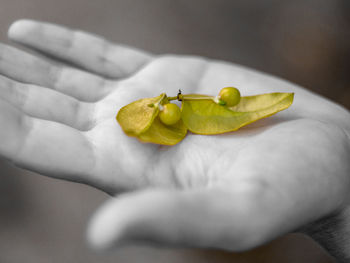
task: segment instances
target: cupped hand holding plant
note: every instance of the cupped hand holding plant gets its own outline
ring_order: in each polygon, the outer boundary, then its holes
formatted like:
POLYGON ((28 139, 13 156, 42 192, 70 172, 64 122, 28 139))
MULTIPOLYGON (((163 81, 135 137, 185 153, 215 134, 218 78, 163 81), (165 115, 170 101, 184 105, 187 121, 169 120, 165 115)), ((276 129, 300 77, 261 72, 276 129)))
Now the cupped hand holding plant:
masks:
MULTIPOLYGON (((37 56, 6 45, 0 45, 0 140, 0 155, 18 166, 48 176, 88 184, 114 195, 124 193, 113 198, 96 213, 89 228, 89 239, 95 247, 105 248, 127 242, 149 241, 164 244, 219 248, 240 251, 258 246, 286 233, 293 231, 333 213, 344 216, 349 198, 350 117, 347 111, 323 98, 292 84, 234 64, 197 57, 172 55, 156 56, 129 47, 113 44, 95 36, 53 25, 31 21, 19 21, 10 26, 9 37, 13 40, 50 57, 37 56), (269 118, 257 121, 236 131, 219 135, 197 135, 190 133, 174 147, 143 143, 125 135, 115 118, 119 110, 126 105, 143 98, 153 98, 162 93, 174 94, 180 89, 187 94, 217 94, 221 87, 237 86, 244 96, 278 92, 295 94, 292 107, 269 118)), ((336 241, 332 241, 338 251, 347 253, 336 241)))

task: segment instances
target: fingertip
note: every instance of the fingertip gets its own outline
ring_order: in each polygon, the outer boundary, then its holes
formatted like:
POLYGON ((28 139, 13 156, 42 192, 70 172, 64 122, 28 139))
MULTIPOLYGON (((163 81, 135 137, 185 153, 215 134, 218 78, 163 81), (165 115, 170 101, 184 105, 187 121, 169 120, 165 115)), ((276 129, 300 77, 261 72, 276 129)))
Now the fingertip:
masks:
POLYGON ((106 236, 102 235, 100 229, 99 224, 95 222, 90 222, 87 229, 86 236, 87 243, 90 248, 95 251, 100 252, 107 250, 110 248, 110 243, 106 238, 106 236))
POLYGON ((99 208, 90 220, 87 231, 86 236, 88 244, 94 251, 105 251, 132 243, 137 242, 139 238, 147 238, 153 228, 157 227, 152 225, 158 221, 152 219, 156 217, 152 207, 154 197, 154 193, 144 192, 135 194, 127 194, 121 195, 108 201, 99 208), (150 220, 149 224, 146 223, 150 220))
POLYGON ((33 20, 27 19, 22 19, 16 21, 11 24, 8 30, 8 37, 13 40, 17 40, 20 39, 33 29, 37 24, 38 23, 33 20))
POLYGON ((119 221, 117 215, 115 214, 116 210, 112 208, 114 202, 113 200, 108 202, 99 209, 93 216, 89 222, 87 230, 86 237, 88 244, 93 250, 98 251, 105 251, 110 249, 118 244, 118 240, 121 240, 123 235, 121 230, 123 229, 122 225, 119 221))

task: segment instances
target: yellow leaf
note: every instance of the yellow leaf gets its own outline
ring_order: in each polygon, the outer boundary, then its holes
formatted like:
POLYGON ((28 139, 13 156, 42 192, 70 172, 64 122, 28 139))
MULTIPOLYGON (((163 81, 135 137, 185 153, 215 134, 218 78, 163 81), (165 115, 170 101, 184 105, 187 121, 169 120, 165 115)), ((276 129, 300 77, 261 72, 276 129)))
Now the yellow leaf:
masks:
POLYGON ((161 122, 159 118, 159 109, 158 105, 168 103, 168 99, 164 93, 159 96, 154 98, 147 98, 136 101, 129 104, 120 109, 116 118, 125 133, 129 136, 137 137, 140 141, 166 145, 173 145, 181 141, 186 136, 187 130, 182 121, 182 119, 173 125, 166 125, 161 122))
POLYGON ((157 97, 151 98, 147 98, 138 100, 127 105, 120 109, 118 113, 116 118, 125 133, 131 136, 136 136, 142 133, 148 129, 151 125, 154 119, 159 113, 159 108, 154 106, 152 108, 151 105, 155 105, 161 102, 166 96, 164 93, 157 97))
POLYGON ((288 106, 287 109, 292 103, 294 94, 292 93, 269 93, 267 94, 262 94, 258 95, 241 97, 239 104, 229 108, 233 111, 244 112, 248 112, 259 111, 263 109, 267 109, 275 106, 278 105, 282 106, 285 102, 288 106))
POLYGON ((182 121, 182 120, 173 125, 166 125, 161 122, 159 118, 159 116, 157 116, 148 130, 138 136, 139 139, 144 142, 149 142, 164 145, 174 145, 181 141, 186 135, 187 131, 187 129, 184 125, 182 121))
POLYGON ((210 134, 219 134, 233 131, 260 119, 270 116, 289 107, 293 101, 293 93, 272 93, 253 96, 242 97, 240 103, 233 107, 228 107, 217 104, 211 99, 197 99, 193 100, 189 99, 184 99, 182 102, 182 119, 186 127, 193 133, 209 135, 210 134))

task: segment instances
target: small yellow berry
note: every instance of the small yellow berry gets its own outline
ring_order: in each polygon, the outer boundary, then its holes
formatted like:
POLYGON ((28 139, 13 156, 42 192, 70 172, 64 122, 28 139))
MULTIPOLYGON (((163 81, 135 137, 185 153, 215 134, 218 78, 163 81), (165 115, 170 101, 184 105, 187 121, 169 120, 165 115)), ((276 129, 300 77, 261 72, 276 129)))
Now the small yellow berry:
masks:
POLYGON ((160 111, 159 115, 160 119, 164 124, 168 125, 172 125, 176 123, 180 120, 181 116, 181 112, 179 107, 176 104, 170 103, 163 105, 163 109, 160 111))
POLYGON ((237 105, 239 102, 241 97, 240 93, 238 89, 233 87, 226 87, 222 89, 221 90, 219 94, 219 98, 227 104, 225 105, 229 107, 237 105))

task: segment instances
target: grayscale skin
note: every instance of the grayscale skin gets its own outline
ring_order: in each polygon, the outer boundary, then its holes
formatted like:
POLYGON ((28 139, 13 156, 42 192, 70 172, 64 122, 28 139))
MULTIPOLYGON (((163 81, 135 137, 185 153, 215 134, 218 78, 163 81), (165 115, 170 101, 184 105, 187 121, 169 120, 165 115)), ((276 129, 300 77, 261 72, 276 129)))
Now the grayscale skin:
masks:
POLYGON ((168 55, 157 56, 133 48, 112 43, 87 33, 41 22, 22 20, 14 23, 9 30, 9 39, 43 54, 34 55, 6 45, 0 44, 0 156, 20 167, 47 176, 86 184, 100 189, 114 196, 96 212, 88 229, 88 238, 93 248, 106 249, 130 243, 147 242, 170 246, 208 247, 236 251, 248 250, 289 232, 302 231, 312 236, 340 262, 350 262, 349 228, 347 224, 350 186, 350 113, 339 105, 286 81, 231 63, 192 56, 168 55), (294 103, 289 109, 249 125, 235 132, 219 135, 206 136, 190 134, 180 143, 172 147, 141 143, 136 139, 125 135, 114 118, 122 106, 140 98, 157 96, 163 92, 175 97, 177 92, 215 95, 225 86, 237 86, 243 96, 273 92, 295 92, 294 103))

